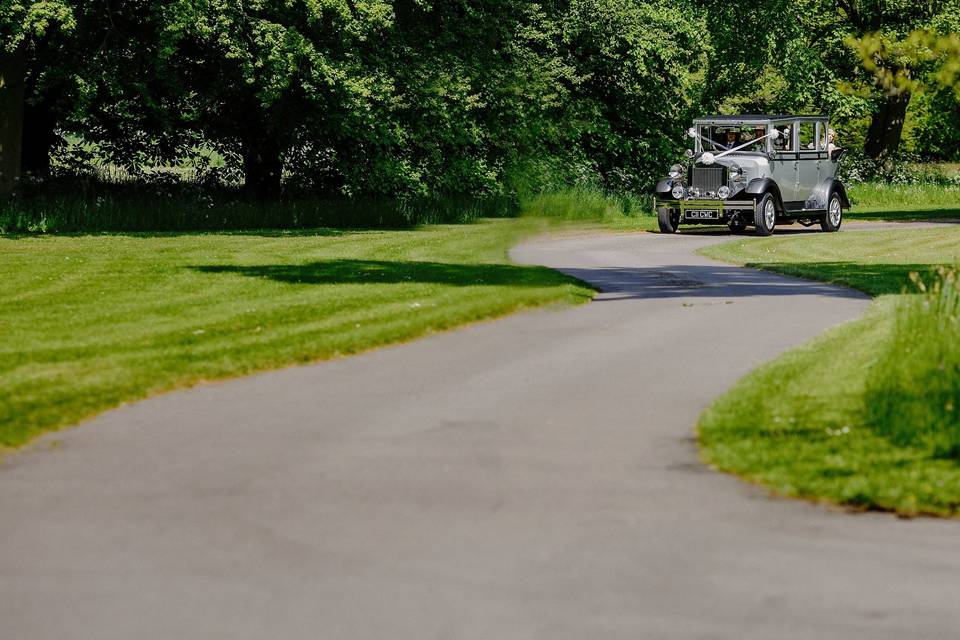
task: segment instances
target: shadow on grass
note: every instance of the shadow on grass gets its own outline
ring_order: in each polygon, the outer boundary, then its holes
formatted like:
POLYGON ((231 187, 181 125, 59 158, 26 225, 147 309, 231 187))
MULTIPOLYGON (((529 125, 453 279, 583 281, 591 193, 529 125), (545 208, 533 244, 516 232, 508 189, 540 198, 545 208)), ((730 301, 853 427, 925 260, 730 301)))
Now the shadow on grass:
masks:
POLYGON ((935 207, 908 210, 898 209, 872 209, 867 207, 861 208, 855 207, 843 215, 849 220, 877 220, 895 222, 935 221, 942 223, 960 223, 960 207, 939 208, 935 207))
POLYGON ((917 293, 916 287, 910 282, 909 276, 911 272, 916 272, 926 281, 931 280, 937 265, 929 264, 868 264, 849 262, 817 262, 813 263, 747 263, 747 267, 777 272, 795 276, 820 280, 830 283, 851 287, 875 296, 887 294, 917 293))
POLYGON ((288 265, 205 265, 189 267, 194 270, 211 274, 230 274, 256 278, 263 278, 290 284, 316 285, 331 284, 381 284, 432 283, 459 286, 502 286, 549 287, 576 283, 573 278, 543 267, 500 264, 465 264, 411 261, 396 261, 339 259, 288 265))
POLYGON ((0 239, 14 240, 55 238, 114 237, 151 239, 224 236, 235 237, 262 237, 266 238, 301 237, 339 237, 363 233, 405 230, 409 229, 391 229, 359 228, 339 229, 325 228, 290 229, 216 230, 152 231, 59 231, 30 233, 26 232, 0 233, 0 239))
POLYGON ((693 298, 717 298, 722 299, 773 296, 805 296, 816 295, 840 298, 862 299, 864 294, 848 289, 812 281, 782 278, 763 271, 723 265, 671 265, 652 267, 613 267, 585 268, 579 267, 559 268, 565 273, 591 285, 608 295, 598 298, 597 302, 634 299, 693 298))
POLYGON ((288 265, 200 265, 187 268, 204 273, 267 279, 288 284, 306 285, 435 283, 456 286, 500 286, 551 287, 579 282, 614 295, 605 299, 642 299, 684 297, 741 297, 764 296, 821 295, 837 298, 861 298, 861 293, 809 280, 785 280, 763 272, 772 271, 843 285, 875 295, 912 291, 908 274, 914 270, 924 276, 936 269, 935 265, 904 264, 808 263, 756 263, 746 265, 752 269, 718 265, 675 265, 668 267, 624 268, 561 268, 562 273, 543 267, 502 264, 463 264, 434 262, 340 259, 288 265))

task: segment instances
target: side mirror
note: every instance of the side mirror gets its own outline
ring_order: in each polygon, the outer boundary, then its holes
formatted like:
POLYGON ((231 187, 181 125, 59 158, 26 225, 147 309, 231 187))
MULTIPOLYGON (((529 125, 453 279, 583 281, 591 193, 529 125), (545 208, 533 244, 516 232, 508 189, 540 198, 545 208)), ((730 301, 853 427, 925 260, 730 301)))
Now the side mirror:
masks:
POLYGON ((683 154, 688 158, 693 158, 695 154, 693 150, 691 149, 686 149, 685 153, 683 154))
POLYGON ((695 127, 692 127, 687 130, 687 135, 691 138, 695 139, 697 136, 697 132, 695 127))

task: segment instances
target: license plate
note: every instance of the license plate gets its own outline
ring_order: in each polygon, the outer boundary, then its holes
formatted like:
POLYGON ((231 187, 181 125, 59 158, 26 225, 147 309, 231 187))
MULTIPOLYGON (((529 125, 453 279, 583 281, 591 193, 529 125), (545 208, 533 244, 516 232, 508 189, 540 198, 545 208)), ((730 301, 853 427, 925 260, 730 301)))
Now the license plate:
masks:
POLYGON ((719 216, 719 210, 686 210, 686 218, 703 219, 717 219, 719 216))

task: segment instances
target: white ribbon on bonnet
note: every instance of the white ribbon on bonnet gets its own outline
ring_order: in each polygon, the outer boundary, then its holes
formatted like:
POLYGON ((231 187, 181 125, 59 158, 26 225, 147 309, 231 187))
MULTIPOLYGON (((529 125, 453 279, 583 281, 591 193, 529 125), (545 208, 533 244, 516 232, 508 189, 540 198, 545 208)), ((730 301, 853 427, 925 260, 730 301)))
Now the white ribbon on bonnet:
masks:
MULTIPOLYGON (((715 155, 710 152, 704 152, 700 158, 700 162, 706 165, 713 164, 716 160, 736 151, 752 145, 759 141, 769 137, 780 138, 781 132, 776 129, 769 133, 747 142, 738 146, 715 155)), ((689 133, 702 138, 692 127, 689 133)))

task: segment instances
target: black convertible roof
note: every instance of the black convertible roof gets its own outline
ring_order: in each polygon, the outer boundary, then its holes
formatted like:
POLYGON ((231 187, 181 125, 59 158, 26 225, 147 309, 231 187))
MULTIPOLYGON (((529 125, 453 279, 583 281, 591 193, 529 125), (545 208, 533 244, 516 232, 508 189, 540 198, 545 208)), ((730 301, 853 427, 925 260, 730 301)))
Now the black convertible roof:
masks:
POLYGON ((817 120, 821 121, 829 118, 824 115, 803 115, 781 114, 776 115, 762 114, 744 114, 740 115, 715 115, 696 118, 695 121, 699 122, 704 121, 727 122, 751 122, 768 121, 791 120, 804 120, 806 121, 817 120))

